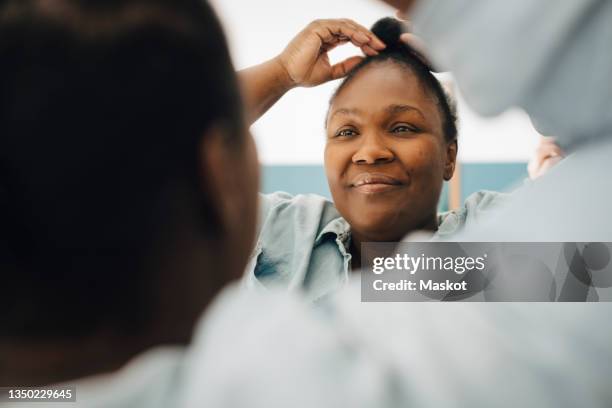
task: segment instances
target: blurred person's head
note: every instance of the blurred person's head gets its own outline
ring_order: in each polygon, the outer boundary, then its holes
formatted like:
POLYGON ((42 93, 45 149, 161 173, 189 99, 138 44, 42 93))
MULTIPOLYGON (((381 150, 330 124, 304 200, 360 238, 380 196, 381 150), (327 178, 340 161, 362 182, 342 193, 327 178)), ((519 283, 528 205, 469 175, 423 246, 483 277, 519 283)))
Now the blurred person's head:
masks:
POLYGON ((400 239, 409 232, 420 229, 437 230, 437 206, 444 180, 449 180, 454 172, 457 150, 457 132, 454 108, 440 84, 420 58, 401 42, 402 24, 396 20, 388 18, 379 21, 371 29, 388 47, 376 56, 368 57, 349 74, 332 97, 326 122, 327 140, 325 155, 325 167, 330 188, 336 207, 351 226, 352 234, 362 241, 392 241, 400 239))
MULTIPOLYGON (((31 346, 72 344, 74 355, 99 340, 108 349, 122 343, 126 357, 155 344, 188 342, 196 318, 221 287, 241 274, 253 243, 258 182, 255 150, 243 121, 237 83, 221 28, 208 4, 199 0, 9 0, 0 2, 0 266, 2 285, 0 296, 0 344, 23 347, 23 355, 4 347, 11 356, 39 358, 31 346)), ((40 373, 39 381, 54 381, 82 373, 64 360, 64 372, 51 379, 40 373)), ((103 367, 91 361, 92 371, 103 367)), ((113 350, 120 359, 122 349, 113 350)))
POLYGON ((558 144, 569 153, 579 145, 589 140, 612 135, 612 110, 609 102, 612 98, 612 55, 609 51, 612 34, 612 2, 605 0, 588 0, 568 2, 519 0, 513 1, 443 1, 414 0, 400 6, 413 18, 415 31, 426 44, 429 56, 436 67, 451 71, 465 99, 477 113, 487 116, 495 116, 512 107, 521 107, 528 113, 540 133, 555 135, 558 144))

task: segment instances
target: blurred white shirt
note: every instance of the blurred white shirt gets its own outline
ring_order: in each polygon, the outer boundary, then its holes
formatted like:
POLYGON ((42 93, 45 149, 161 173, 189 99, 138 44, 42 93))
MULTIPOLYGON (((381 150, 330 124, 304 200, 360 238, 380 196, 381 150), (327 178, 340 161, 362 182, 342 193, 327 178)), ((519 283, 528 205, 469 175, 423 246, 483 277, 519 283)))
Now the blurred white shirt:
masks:
MULTIPOLYGON (((350 333, 336 328, 334 315, 322 308, 316 308, 298 296, 284 291, 250 291, 235 285, 224 290, 207 310, 196 329, 192 344, 187 348, 158 348, 142 353, 117 372, 73 381, 62 385, 76 387, 76 403, 52 403, 36 402, 36 407, 71 408, 103 408, 260 407, 331 407, 395 407, 401 405, 397 393, 397 377, 379 351, 363 347, 360 332, 350 333)), ((0 406, 23 408, 28 403, 19 402, 0 406)))
MULTIPOLYGON (((255 408, 284 407, 385 407, 432 406, 508 407, 525 406, 550 407, 612 407, 612 367, 609 363, 612 326, 597 325, 594 316, 605 304, 529 304, 529 308, 509 303, 360 303, 360 284, 357 278, 335 298, 316 307, 289 293, 242 291, 234 287, 226 290, 212 305, 197 328, 193 343, 188 349, 161 348, 144 353, 116 373, 72 382, 76 387, 77 404, 36 403, 36 407, 107 407, 111 408, 202 407, 250 407, 255 408)), ((26 406, 19 402, 14 407, 26 406)))

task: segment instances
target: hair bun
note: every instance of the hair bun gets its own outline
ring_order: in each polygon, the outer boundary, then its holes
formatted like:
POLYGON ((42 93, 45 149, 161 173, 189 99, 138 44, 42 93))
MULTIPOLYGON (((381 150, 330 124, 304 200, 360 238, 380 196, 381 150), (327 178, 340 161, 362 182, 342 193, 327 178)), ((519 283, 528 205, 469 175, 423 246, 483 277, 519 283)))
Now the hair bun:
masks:
POLYGON ((401 35, 408 32, 406 25, 401 21, 391 17, 387 17, 379 20, 371 27, 371 32, 375 34, 380 40, 384 42, 387 47, 383 52, 404 51, 410 48, 399 39, 401 35))
POLYGON ((408 54, 420 62, 425 69, 432 72, 436 72, 436 71, 427 58, 414 48, 400 39, 401 35, 410 31, 405 23, 392 17, 387 17, 379 20, 372 26, 371 30, 379 39, 385 43, 386 48, 380 52, 382 55, 394 53, 401 53, 408 54))

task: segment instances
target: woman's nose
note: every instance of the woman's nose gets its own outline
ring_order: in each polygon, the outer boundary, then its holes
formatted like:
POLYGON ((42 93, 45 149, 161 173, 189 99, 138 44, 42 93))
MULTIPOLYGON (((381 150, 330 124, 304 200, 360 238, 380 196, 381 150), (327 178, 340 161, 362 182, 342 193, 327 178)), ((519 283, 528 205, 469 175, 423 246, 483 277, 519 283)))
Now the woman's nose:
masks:
POLYGON ((394 159, 394 153, 385 145, 383 140, 377 135, 370 136, 362 137, 362 142, 358 150, 353 156, 353 163, 358 164, 382 164, 392 162, 394 159))

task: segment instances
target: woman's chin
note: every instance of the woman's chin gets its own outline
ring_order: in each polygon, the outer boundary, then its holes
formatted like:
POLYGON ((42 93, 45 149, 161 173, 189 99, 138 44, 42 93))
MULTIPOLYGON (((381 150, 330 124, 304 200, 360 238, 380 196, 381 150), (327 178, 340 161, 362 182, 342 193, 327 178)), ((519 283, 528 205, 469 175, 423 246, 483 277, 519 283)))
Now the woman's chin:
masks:
POLYGON ((362 242, 397 242, 404 238, 407 234, 424 229, 428 229, 427 220, 433 218, 435 221, 435 215, 424 217, 420 219, 413 217, 405 217, 409 214, 403 214, 404 217, 399 217, 397 211, 383 211, 364 208, 352 214, 355 216, 346 218, 350 225, 353 235, 357 235, 362 242))

